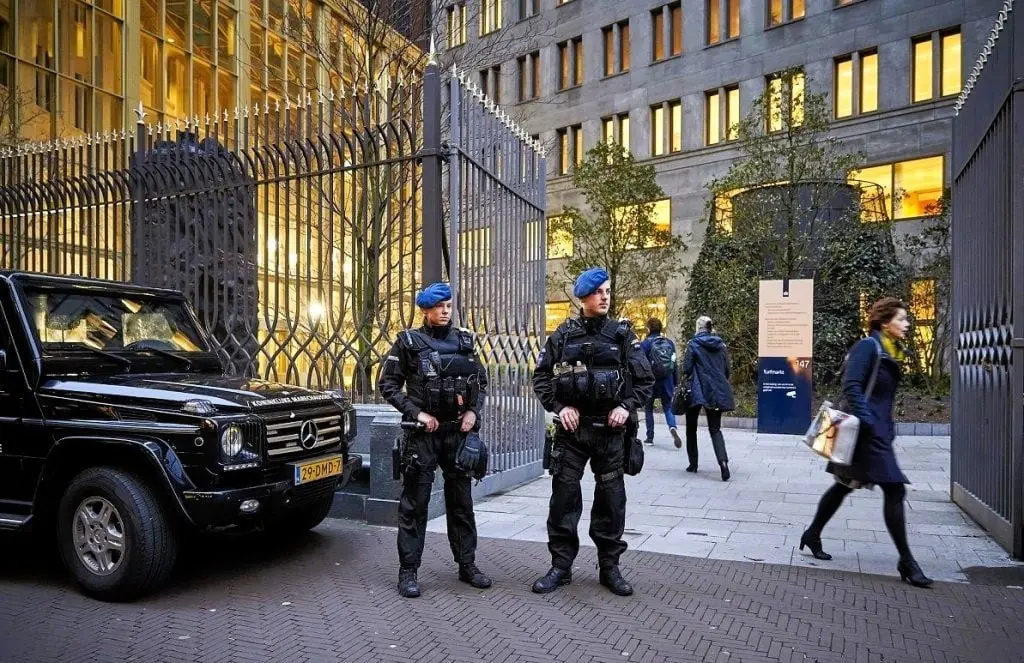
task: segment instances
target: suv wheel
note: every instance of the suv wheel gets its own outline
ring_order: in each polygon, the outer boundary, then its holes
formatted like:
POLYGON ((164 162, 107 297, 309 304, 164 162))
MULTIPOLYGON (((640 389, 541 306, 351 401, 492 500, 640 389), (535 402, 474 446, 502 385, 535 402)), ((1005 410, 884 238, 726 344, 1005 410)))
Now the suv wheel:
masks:
POLYGON ((177 537, 162 507, 150 489, 136 476, 117 469, 100 467, 87 469, 74 478, 61 499, 58 515, 58 543, 64 563, 87 593, 98 599, 116 601, 136 598, 150 591, 165 580, 174 566, 178 548, 177 537))

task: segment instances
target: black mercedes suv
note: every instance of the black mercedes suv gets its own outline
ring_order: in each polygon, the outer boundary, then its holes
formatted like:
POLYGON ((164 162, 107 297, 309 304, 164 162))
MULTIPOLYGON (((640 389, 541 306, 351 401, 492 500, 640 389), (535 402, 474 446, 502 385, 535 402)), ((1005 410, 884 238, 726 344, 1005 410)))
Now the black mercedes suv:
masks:
POLYGON ((180 292, 103 281, 0 271, 0 529, 54 531, 63 562, 88 594, 104 600, 126 600, 140 596, 162 583, 172 570, 182 537, 191 530, 215 532, 253 528, 293 535, 313 528, 328 515, 336 488, 346 483, 362 460, 348 451, 355 434, 355 409, 339 392, 320 392, 243 377, 227 377, 210 336, 180 292))

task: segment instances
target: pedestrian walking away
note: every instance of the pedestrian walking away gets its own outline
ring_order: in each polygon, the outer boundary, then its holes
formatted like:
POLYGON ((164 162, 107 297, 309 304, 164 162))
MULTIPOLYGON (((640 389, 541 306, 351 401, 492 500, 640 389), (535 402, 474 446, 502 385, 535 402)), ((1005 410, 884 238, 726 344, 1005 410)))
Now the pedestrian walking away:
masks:
POLYGON ((696 333, 687 344, 682 367, 684 390, 688 390, 689 396, 685 403, 686 431, 686 448, 689 464, 686 470, 693 473, 697 472, 699 456, 697 442, 697 435, 700 411, 704 411, 714 451, 721 473, 722 481, 729 481, 731 474, 724 438, 721 428, 722 413, 735 410, 734 394, 730 382, 730 361, 726 344, 721 337, 715 334, 712 318, 702 315, 696 322, 696 333))
POLYGON ((682 442, 678 432, 675 415, 672 410, 671 403, 676 386, 678 367, 676 348, 674 343, 663 334, 663 324, 659 319, 651 317, 647 322, 647 337, 640 345, 651 366, 655 380, 652 393, 645 405, 646 444, 654 445, 654 412, 655 400, 659 400, 668 426, 676 448, 681 448, 682 442))
POLYGON ((888 297, 875 302, 869 312, 871 334, 855 344, 848 355, 843 380, 844 410, 861 420, 851 465, 828 464, 826 470, 834 475, 835 483, 822 496, 812 523, 800 538, 800 550, 807 546, 816 559, 829 560, 833 557, 822 550, 821 536, 823 529, 838 510, 846 496, 856 489, 880 486, 883 492, 883 514, 886 527, 899 553, 897 569, 902 580, 919 587, 928 587, 933 582, 923 572, 911 553, 907 537, 905 517, 905 484, 909 482, 899 466, 894 452, 895 428, 893 410, 905 354, 902 344, 909 327, 906 304, 894 298, 888 297))
POLYGON ((488 384, 486 372, 475 350, 475 337, 469 330, 454 328, 451 322, 452 294, 448 284, 434 283, 418 294, 415 303, 425 313, 422 327, 401 332, 384 361, 378 380, 378 388, 382 396, 403 415, 403 426, 407 431, 396 453, 403 484, 398 510, 397 544, 400 563, 398 589, 401 596, 411 598, 421 595, 417 573, 423 553, 429 501, 436 470, 439 466, 443 473, 448 537, 460 580, 478 588, 488 588, 492 582, 475 564, 477 536, 471 489, 472 477, 483 478, 487 465, 487 448, 479 438, 480 416, 488 384))
POLYGON ((539 356, 533 378, 534 390, 546 410, 557 415, 555 435, 545 462, 552 475, 552 491, 547 522, 548 546, 552 560, 550 571, 533 584, 533 592, 547 593, 572 582, 572 565, 579 551, 578 526, 583 507, 580 481, 588 459, 596 480, 589 533, 597 547, 601 584, 617 595, 631 595, 634 589, 622 576, 618 560, 628 546, 623 539, 626 507, 624 468, 628 424, 638 408, 649 400, 654 381, 649 363, 629 322, 609 319, 611 291, 609 277, 605 269, 595 268, 583 272, 574 283, 574 296, 582 301, 582 314, 566 321, 549 337, 539 356))

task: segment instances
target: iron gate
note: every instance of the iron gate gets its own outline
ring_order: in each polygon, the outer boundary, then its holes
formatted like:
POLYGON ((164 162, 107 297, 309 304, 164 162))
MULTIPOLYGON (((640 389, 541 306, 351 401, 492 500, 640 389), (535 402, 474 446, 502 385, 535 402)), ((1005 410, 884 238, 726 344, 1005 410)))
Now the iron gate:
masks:
POLYGON ((539 147, 470 84, 430 63, 420 81, 347 96, 322 95, 151 127, 140 119, 134 130, 26 146, 0 153, 0 268, 125 280, 183 290, 213 335, 228 372, 324 389, 344 388, 356 402, 375 402, 377 366, 400 329, 421 323, 413 299, 424 280, 441 279, 445 263, 458 295, 458 318, 477 332, 492 383, 485 426, 494 456, 493 470, 512 469, 539 459, 543 439, 540 411, 530 389, 530 369, 544 330, 544 163, 539 147))
POLYGON ((952 226, 954 351, 951 474, 953 499, 1016 557, 1024 556, 1024 308, 1024 164, 1024 99, 1019 96, 1024 68, 1024 16, 1007 0, 959 99, 953 127, 953 222, 952 226))

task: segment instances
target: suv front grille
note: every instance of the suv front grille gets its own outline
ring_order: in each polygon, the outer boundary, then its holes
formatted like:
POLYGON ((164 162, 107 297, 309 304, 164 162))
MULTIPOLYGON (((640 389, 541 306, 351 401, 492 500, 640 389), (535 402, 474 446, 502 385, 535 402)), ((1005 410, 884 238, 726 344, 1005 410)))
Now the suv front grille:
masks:
POLYGON ((268 457, 275 459, 285 458, 295 454, 326 448, 339 444, 342 438, 343 413, 333 408, 329 410, 319 410, 303 412, 289 410, 262 415, 266 431, 266 446, 268 457))

